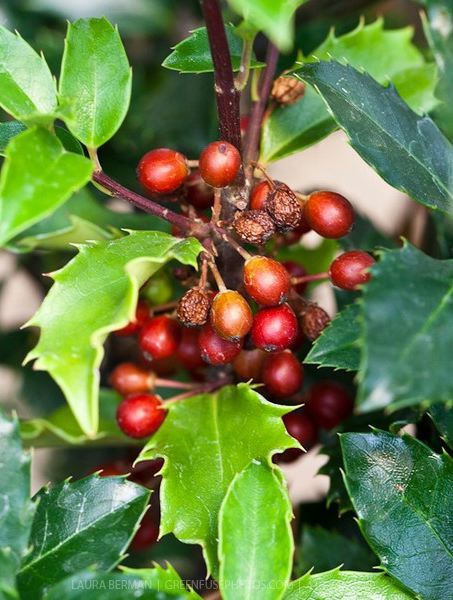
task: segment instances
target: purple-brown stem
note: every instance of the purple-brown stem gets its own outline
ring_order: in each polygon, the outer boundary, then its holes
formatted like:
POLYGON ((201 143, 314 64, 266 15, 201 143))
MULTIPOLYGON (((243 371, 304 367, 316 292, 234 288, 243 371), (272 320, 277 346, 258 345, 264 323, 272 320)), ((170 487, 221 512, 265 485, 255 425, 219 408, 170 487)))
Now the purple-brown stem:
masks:
POLYGON ((329 274, 327 272, 323 272, 317 274, 307 275, 299 277, 295 277, 291 278, 291 283, 295 286, 299 284, 308 283, 316 281, 325 280, 329 278, 329 274))

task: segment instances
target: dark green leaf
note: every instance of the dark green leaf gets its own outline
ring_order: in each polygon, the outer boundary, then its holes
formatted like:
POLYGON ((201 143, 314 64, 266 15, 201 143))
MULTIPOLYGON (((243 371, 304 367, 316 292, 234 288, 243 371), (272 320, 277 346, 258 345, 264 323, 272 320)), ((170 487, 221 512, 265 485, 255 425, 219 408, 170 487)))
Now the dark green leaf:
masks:
POLYGON ((6 151, 6 159, 1 172, 0 183, 0 245, 4 245, 9 240, 52 212, 67 200, 71 194, 89 181, 92 171, 92 164, 87 158, 65 151, 58 139, 45 129, 33 128, 20 134, 11 141, 6 151))
POLYGON ((44 588, 60 581, 72 574, 89 567, 105 570, 113 568, 120 560, 131 540, 146 509, 150 493, 147 489, 128 481, 121 477, 100 477, 93 475, 72 483, 67 481, 52 488, 43 488, 36 497, 39 501, 33 524, 30 541, 31 549, 23 564, 18 576, 18 584, 21 597, 25 600, 35 600, 41 597, 44 588))
POLYGON ((381 573, 343 572, 336 569, 329 572, 312 575, 308 573, 303 577, 291 583, 283 597, 283 600, 411 600, 413 596, 401 588, 389 577, 381 573))
POLYGON ((358 370, 360 365, 361 349, 363 345, 361 321, 363 318, 361 305, 356 302, 349 305, 339 313, 335 317, 332 321, 313 345, 304 362, 308 364, 317 364, 323 367, 330 367, 354 371, 358 370))
MULTIPOLYGON (((178 71, 182 73, 200 73, 213 72, 213 65, 210 50, 206 27, 201 27, 191 32, 190 36, 183 40, 173 47, 173 52, 166 58, 162 64, 166 68, 178 71)), ((225 26, 231 57, 233 70, 238 71, 240 67, 243 44, 243 40, 236 34, 234 26, 230 25, 225 26)), ((252 59, 251 64, 251 68, 256 68, 264 66, 265 64, 252 59)))
POLYGON ((44 123, 52 121, 57 107, 57 101, 55 83, 54 79, 43 56, 38 55, 20 36, 9 31, 3 27, 0 27, 0 106, 16 119, 32 123, 44 123))
POLYGON ((255 459, 240 473, 232 481, 222 504, 219 517, 219 551, 220 571, 219 582, 223 600, 246 600, 254 598, 258 589, 261 600, 275 600, 281 597, 281 590, 287 586, 291 574, 294 545, 290 523, 292 516, 292 509, 284 479, 280 471, 255 459))
POLYGON ((332 61, 306 65, 299 71, 302 78, 315 85, 323 97, 341 128, 347 133, 355 150, 389 183, 426 206, 452 214, 453 190, 450 177, 453 170, 453 148, 431 119, 426 116, 420 117, 408 107, 396 92, 393 86, 383 87, 367 74, 336 62, 332 61))
POLYGON ((18 121, 10 121, 8 122, 0 123, 0 154, 4 157, 6 148, 10 140, 22 132, 26 130, 26 126, 18 121))
POLYGON ((453 576, 453 496, 451 492, 453 481, 453 461, 448 455, 437 455, 422 443, 408 435, 401 437, 377 430, 367 434, 349 433, 341 435, 341 441, 345 466, 345 483, 357 514, 362 532, 371 547, 381 560, 381 565, 394 577, 425 600, 443 600, 451 596, 453 576))
POLYGON ((441 261, 429 257, 407 243, 402 249, 381 252, 381 260, 374 265, 370 282, 363 288, 363 348, 358 399, 361 410, 368 411, 388 406, 395 408, 421 403, 433 403, 451 400, 453 393, 453 383, 449 358, 451 345, 450 324, 453 317, 453 260, 441 261))
POLYGON ((369 571, 378 563, 377 559, 364 543, 353 537, 347 537, 337 532, 324 529, 320 527, 304 526, 303 531, 297 569, 300 576, 312 569, 317 572, 328 571, 340 565, 346 570, 369 571))
POLYGON ((169 411, 163 424, 141 452, 140 459, 146 460, 160 456, 166 459, 162 472, 163 480, 161 488, 161 536, 172 531, 179 540, 188 543, 197 543, 202 545, 209 571, 216 575, 218 570, 217 551, 218 529, 218 513, 231 481, 254 459, 269 460, 272 454, 290 447, 298 447, 297 442, 287 434, 281 418, 294 407, 276 405, 268 402, 246 384, 222 388, 218 393, 195 396, 169 405, 169 411))
POLYGON ((371 252, 380 247, 388 248, 392 248, 396 247, 396 243, 377 229, 367 217, 356 213, 353 229, 350 233, 339 240, 339 244, 344 251, 357 250, 357 249, 371 252))
POLYGON ((450 402, 448 405, 438 404, 433 405, 430 409, 430 415, 441 436, 449 446, 453 449, 453 409, 450 402))
POLYGON ((123 121, 128 109, 130 98, 132 77, 127 57, 118 32, 104 17, 79 20, 69 25, 66 40, 61 72, 59 95, 62 113, 69 129, 74 136, 90 148, 97 148, 113 137, 123 121))

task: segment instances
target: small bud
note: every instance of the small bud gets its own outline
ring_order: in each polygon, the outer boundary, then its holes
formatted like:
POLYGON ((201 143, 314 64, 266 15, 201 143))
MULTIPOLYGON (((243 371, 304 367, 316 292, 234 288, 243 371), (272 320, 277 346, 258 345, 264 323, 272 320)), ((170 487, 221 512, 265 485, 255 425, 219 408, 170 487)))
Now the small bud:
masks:
POLYGON ((324 329, 330 322, 330 318, 324 309, 315 304, 310 304, 301 315, 301 324, 302 330, 306 337, 311 341, 317 339, 324 329))
POLYGON ((298 227, 303 217, 303 210, 300 202, 292 190, 286 185, 282 183, 276 183, 274 190, 270 193, 266 202, 266 209, 277 229, 281 231, 286 231, 298 227))
POLYGON ((304 96, 305 92, 305 83, 294 77, 290 77, 280 76, 274 81, 271 93, 272 98, 279 104, 287 106, 294 104, 304 96))
POLYGON ((207 322, 211 303, 211 295, 207 291, 196 288, 193 288, 185 293, 178 303, 177 312, 177 316, 182 324, 187 327, 195 327, 203 325, 207 322))
POLYGON ((268 241, 275 232, 275 227, 273 222, 269 215, 264 211, 260 210, 246 210, 248 211, 237 212, 235 215, 233 225, 233 229, 242 240, 255 245, 262 245, 268 241))

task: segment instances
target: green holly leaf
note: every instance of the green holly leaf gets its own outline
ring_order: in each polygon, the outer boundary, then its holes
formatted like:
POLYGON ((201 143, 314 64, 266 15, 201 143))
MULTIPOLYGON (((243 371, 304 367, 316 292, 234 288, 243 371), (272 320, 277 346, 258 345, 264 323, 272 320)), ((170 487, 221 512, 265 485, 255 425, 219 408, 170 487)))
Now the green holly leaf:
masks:
POLYGON ((0 409, 0 467, 1 471, 0 486, 0 597, 4 593, 9 597, 15 597, 15 575, 27 550, 28 542, 33 518, 36 507, 30 500, 30 472, 31 464, 30 455, 22 450, 18 421, 16 417, 7 417, 0 409))
POLYGON ((160 232, 132 232, 127 236, 117 240, 94 243, 80 247, 79 252, 65 267, 51 275, 55 282, 39 310, 28 324, 41 327, 41 335, 38 344, 28 355, 27 360, 36 359, 35 369, 48 371, 62 389, 81 428, 89 437, 95 436, 98 428, 98 404, 99 370, 103 355, 103 344, 108 334, 126 325, 134 316, 139 288, 165 263, 172 259, 197 267, 196 258, 202 248, 200 243, 192 238, 182 240, 160 232))
POLYGON ((79 19, 68 26, 60 77, 59 98, 62 114, 71 133, 89 148, 97 148, 113 137, 125 118, 130 100, 132 76, 128 60, 117 29, 104 18, 79 19))
POLYGON ((449 328, 453 313, 453 305, 450 298, 452 292, 453 260, 440 261, 426 255, 407 243, 402 249, 381 252, 381 259, 372 267, 372 278, 363 289, 363 349, 359 377, 360 381, 358 402, 362 411, 368 411, 389 406, 393 409, 420 403, 435 403, 451 400, 453 392, 450 364, 445 358, 449 356, 451 342, 449 328))
POLYGON ((58 139, 45 129, 33 128, 22 133, 11 140, 6 151, 6 159, 0 175, 0 246, 4 244, 18 234, 52 212, 69 198, 71 194, 89 181, 92 173, 92 164, 87 158, 65 151, 58 139))
POLYGON ((292 508, 283 476, 280 471, 267 464, 255 459, 233 479, 222 504, 219 516, 219 552, 220 572, 219 581, 222 597, 226 600, 244 600, 252 598, 256 590, 260 589, 260 600, 275 600, 281 598, 282 590, 286 588, 291 574, 294 543, 290 522, 292 518, 292 508))
POLYGON ((18 587, 22 598, 34 600, 41 598, 44 588, 88 567, 104 570, 112 569, 121 559, 139 525, 140 521, 146 510, 150 494, 150 490, 119 477, 101 477, 93 475, 74 482, 66 481, 51 488, 43 488, 36 497, 38 505, 33 523, 30 540, 31 549, 24 561, 18 576, 18 587))
POLYGON ((417 202, 452 214, 453 190, 451 184, 451 173, 453 169, 453 147, 428 116, 421 117, 411 110, 399 96, 393 86, 383 87, 367 74, 336 62, 332 61, 305 65, 300 72, 301 77, 309 83, 314 84, 323 97, 341 128, 347 133, 354 148, 390 185, 408 194, 417 202))
POLYGON ((412 600, 413 596, 404 590, 388 576, 382 573, 367 573, 347 571, 336 569, 331 571, 314 575, 308 573, 301 578, 291 583, 283 596, 283 600, 356 600, 360 599, 367 600, 412 600))
POLYGON ((201 598, 196 592, 191 589, 187 589, 180 577, 172 566, 168 562, 165 568, 156 563, 152 569, 137 569, 125 567, 120 567, 123 572, 129 575, 134 575, 139 577, 145 581, 147 588, 170 593, 179 593, 182 598, 189 600, 201 600, 201 598))
POLYGON ((329 530, 319 527, 303 526, 302 539, 299 551, 297 571, 301 576, 312 569, 317 572, 328 571, 341 565, 345 570, 368 571, 374 567, 378 561, 375 556, 363 542, 354 537, 347 537, 338 532, 329 530))
POLYGON ((435 425, 441 436, 450 447, 453 448, 453 412, 451 404, 435 404, 430 409, 429 413, 435 425))
MULTIPOLYGON (((214 71, 206 27, 202 27, 192 31, 190 36, 180 42, 172 48, 172 53, 166 58, 162 64, 163 67, 183 73, 205 73, 214 71)), ((241 64, 243 41, 235 32, 235 27, 231 25, 226 25, 225 28, 229 46, 233 70, 238 71, 241 64)), ((251 69, 263 67, 264 63, 256 61, 253 57, 250 65, 251 69)))
POLYGON ((363 345, 361 321, 363 318, 361 305, 357 302, 347 306, 346 308, 339 312, 314 343, 311 349, 305 359, 303 363, 312 364, 316 364, 322 367, 332 367, 336 369, 343 369, 349 371, 354 371, 358 370, 360 365, 361 351, 363 345))
POLYGON ((288 435, 281 419, 283 415, 291 411, 293 407, 276 405, 268 402, 246 384, 222 388, 218 393, 199 395, 171 405, 164 423, 144 448, 139 459, 146 460, 160 456, 166 460, 162 472, 163 480, 160 493, 162 510, 160 535, 171 532, 183 542, 201 544, 209 571, 217 576, 218 571, 217 550, 218 528, 218 515, 222 502, 233 479, 254 459, 269 460, 272 454, 290 447, 299 447, 298 443, 288 435))
POLYGON ((21 38, 19 34, 15 34, 0 26, 0 107, 17 119, 24 122, 45 124, 53 121, 57 105, 57 99, 55 81, 43 56, 36 53, 30 45, 21 38))
POLYGON ((234 10, 243 17, 247 24, 258 31, 262 31, 283 51, 288 51, 292 48, 294 37, 294 14, 298 7, 303 4, 306 0, 285 0, 277 2, 273 0, 227 0, 234 10))
MULTIPOLYGON (((150 587, 146 579, 137 574, 129 573, 97 573, 86 569, 70 577, 51 587, 46 595, 44 600, 88 600, 123 600, 130 598, 140 598, 140 600, 187 600, 192 597, 181 591, 179 587, 168 590, 150 587)), ((200 598, 198 595, 191 598, 200 598)))
POLYGON ((26 126, 18 121, 7 121, 9 122, 0 123, 0 155, 5 157, 6 148, 11 139, 12 139, 27 129, 26 126))
POLYGON ((345 466, 345 484, 359 518, 359 526, 369 545, 381 560, 381 565, 391 575, 420 597, 433 600, 443 600, 451 595, 451 584, 453 576, 453 531, 450 516, 453 512, 453 496, 451 492, 453 477, 453 461, 447 454, 437 455, 421 442, 408 435, 401 437, 382 431, 376 430, 368 434, 346 433, 340 436, 345 466))
MULTIPOLYGON (((414 111, 422 113, 431 110, 438 102, 433 95, 437 79, 437 71, 434 64, 425 62, 423 55, 412 42, 413 30, 409 27, 399 29, 385 30, 383 19, 378 19, 374 22, 366 25, 363 19, 354 30, 338 37, 331 31, 325 41, 307 57, 299 56, 300 62, 311 63, 320 60, 333 60, 343 61, 360 70, 365 70, 375 79, 383 84, 391 80, 398 92, 414 111)), ((292 106, 277 108, 266 121, 263 128, 261 147, 261 161, 266 162, 274 161, 301 150, 317 142, 335 130, 338 126, 326 107, 322 99, 311 86, 307 86, 305 97, 292 106)))

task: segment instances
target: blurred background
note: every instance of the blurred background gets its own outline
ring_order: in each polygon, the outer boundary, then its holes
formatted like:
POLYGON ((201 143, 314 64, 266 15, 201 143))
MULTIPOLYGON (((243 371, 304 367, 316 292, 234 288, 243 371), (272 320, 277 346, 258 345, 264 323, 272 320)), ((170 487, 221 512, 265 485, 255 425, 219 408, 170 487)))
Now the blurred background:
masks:
MULTIPOLYGON (((133 91, 130 111, 118 134, 99 151, 104 170, 129 187, 136 188, 135 166, 142 155, 151 148, 162 146, 175 148, 195 159, 206 144, 218 137, 211 75, 182 75, 160 67, 170 48, 202 23, 198 2, 194 0, 13 0, 0 2, 0 23, 10 29, 16 29, 35 49, 43 51, 52 71, 58 74, 67 20, 88 16, 105 16, 118 25, 133 69, 133 91)), ((70 259, 71 252, 44 251, 29 253, 0 252, 0 404, 15 409, 21 416, 34 417, 44 415, 64 402, 59 390, 46 373, 35 372, 29 367, 22 368, 21 363, 34 341, 34 332, 18 329, 37 309, 50 284, 41 274, 54 270, 70 259)), ((326 188, 342 193, 385 234, 396 239, 401 233, 417 239, 417 207, 376 175, 349 146, 343 134, 337 132, 316 145, 273 164, 269 172, 276 178, 301 191, 326 188)), ((383 15, 387 29, 412 25, 416 44, 424 51, 426 45, 419 15, 420 5, 409 0, 310 0, 297 12, 296 45, 293 53, 280 57, 280 71, 293 64, 300 48, 306 55, 324 40, 333 24, 338 35, 353 30, 362 15, 368 23, 383 15)), ((69 475, 79 477, 110 461, 118 450, 98 448, 54 448, 34 450, 33 492, 48 481, 57 481, 69 475)), ((285 469, 295 507, 301 502, 306 504, 302 519, 324 522, 337 517, 334 509, 326 509, 318 502, 328 490, 328 476, 315 474, 326 459, 315 449, 285 469)), ((130 560, 135 564, 146 564, 152 558, 166 557, 184 576, 195 576, 201 564, 199 554, 193 547, 180 544, 169 535, 160 542, 133 554, 130 560)), ((320 285, 313 292, 319 302, 332 315, 336 309, 336 301, 329 286, 320 285)), ((320 242, 315 233, 303 237, 303 245, 314 249, 320 242)), ((265 40, 257 38, 255 49, 258 58, 263 59, 265 40)), ((345 516, 344 527, 352 527, 345 516)), ((244 103, 243 114, 249 108, 244 103)))

